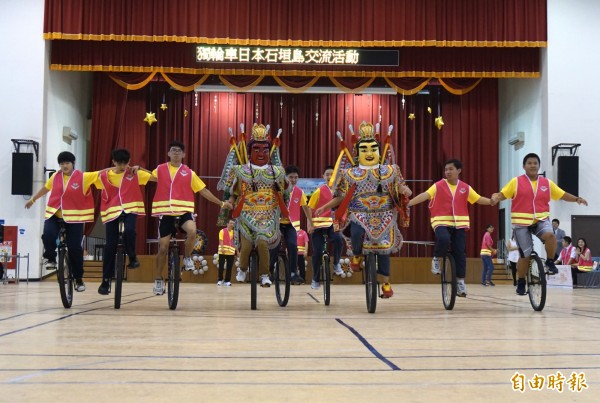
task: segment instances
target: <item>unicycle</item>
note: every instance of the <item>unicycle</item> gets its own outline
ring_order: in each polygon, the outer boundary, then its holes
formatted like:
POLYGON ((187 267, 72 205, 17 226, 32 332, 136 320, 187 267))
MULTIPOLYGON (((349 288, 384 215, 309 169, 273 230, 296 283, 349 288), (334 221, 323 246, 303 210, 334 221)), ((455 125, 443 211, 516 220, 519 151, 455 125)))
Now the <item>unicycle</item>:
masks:
POLYGON ((441 263, 441 276, 442 300, 446 310, 452 310, 454 306, 457 292, 456 266, 454 258, 448 251, 441 263))
MULTIPOLYGON (((320 276, 320 280, 322 284, 323 288, 324 305, 330 305, 330 299, 331 295, 330 292, 331 282, 330 261, 330 257, 326 245, 323 252, 320 276)), ((325 240, 325 246, 327 243, 325 240)))
POLYGON ((258 255, 257 250, 253 249, 250 254, 249 259, 249 267, 248 269, 250 277, 251 299, 251 310, 257 310, 257 293, 258 271, 258 255))
POLYGON ((176 238, 176 233, 179 226, 179 217, 176 217, 175 222, 175 229, 171 236, 170 244, 168 254, 168 270, 167 287, 168 305, 171 310, 175 310, 178 303, 180 279, 181 277, 181 271, 179 249, 176 238))
POLYGON ((527 274, 527 291, 531 305, 535 311, 542 311, 545 305, 546 295, 546 282, 545 267, 541 259, 534 250, 532 252, 530 258, 528 271, 527 274))
POLYGON ((124 234, 124 215, 121 215, 118 220, 118 240, 115 263, 115 284, 114 305, 114 309, 120 309, 122 292, 122 286, 125 273, 125 257, 124 234))
POLYGON ((368 253, 365 257, 365 270, 363 270, 363 281, 365 285, 367 309, 369 313, 375 313, 377 305, 377 299, 379 295, 379 285, 377 279, 377 258, 376 254, 368 253))
POLYGON ((61 300, 64 308, 71 308, 73 300, 74 281, 66 243, 66 229, 63 222, 61 222, 59 232, 58 259, 57 275, 61 300))
POLYGON ((289 300, 291 281, 291 275, 290 266, 284 248, 281 248, 273 270, 273 282, 274 282, 276 298, 279 306, 284 307, 286 306, 289 300))

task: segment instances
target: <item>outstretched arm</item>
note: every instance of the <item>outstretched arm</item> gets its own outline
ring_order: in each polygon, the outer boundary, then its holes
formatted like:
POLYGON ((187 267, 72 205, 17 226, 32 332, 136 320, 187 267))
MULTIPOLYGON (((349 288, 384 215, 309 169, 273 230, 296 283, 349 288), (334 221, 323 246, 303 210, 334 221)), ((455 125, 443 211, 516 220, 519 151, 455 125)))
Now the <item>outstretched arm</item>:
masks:
POLYGON ((206 188, 204 188, 198 193, 206 199, 221 207, 222 208, 232 209, 233 208, 230 202, 228 201, 222 201, 220 200, 210 192, 211 191, 206 188))
POLYGON ((494 203, 490 205, 495 205, 499 203, 501 201, 506 200, 506 198, 502 192, 497 192, 499 193, 494 193, 491 197, 491 202, 494 203))
POLYGON ((492 201, 494 200, 484 197, 480 197, 476 202, 476 204, 487 205, 493 206, 497 204, 492 201))
POLYGON ((341 196, 336 196, 331 200, 323 206, 314 211, 316 216, 321 215, 325 210, 337 207, 343 200, 344 198, 341 196))
POLYGON ((419 204, 425 201, 430 200, 431 197, 428 192, 423 192, 410 200, 408 204, 409 207, 419 204))
POLYGON ((31 199, 26 202, 25 207, 27 209, 31 208, 37 199, 41 198, 42 197, 50 191, 45 187, 43 187, 34 195, 33 195, 31 199))
POLYGON ((582 205, 588 206, 588 202, 583 198, 578 196, 575 196, 569 193, 565 192, 565 194, 560 199, 569 202, 575 202, 579 205, 584 204, 582 205))

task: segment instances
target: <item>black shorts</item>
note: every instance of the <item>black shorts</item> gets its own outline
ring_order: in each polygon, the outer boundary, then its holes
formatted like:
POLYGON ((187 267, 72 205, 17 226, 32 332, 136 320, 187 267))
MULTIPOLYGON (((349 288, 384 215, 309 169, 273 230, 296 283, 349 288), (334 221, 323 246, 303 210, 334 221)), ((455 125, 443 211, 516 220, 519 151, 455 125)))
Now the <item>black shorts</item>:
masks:
POLYGON ((165 215, 161 216, 159 223, 159 237, 162 238, 170 235, 176 232, 175 221, 179 218, 179 229, 186 222, 190 220, 194 220, 192 213, 189 212, 179 216, 173 216, 165 215))

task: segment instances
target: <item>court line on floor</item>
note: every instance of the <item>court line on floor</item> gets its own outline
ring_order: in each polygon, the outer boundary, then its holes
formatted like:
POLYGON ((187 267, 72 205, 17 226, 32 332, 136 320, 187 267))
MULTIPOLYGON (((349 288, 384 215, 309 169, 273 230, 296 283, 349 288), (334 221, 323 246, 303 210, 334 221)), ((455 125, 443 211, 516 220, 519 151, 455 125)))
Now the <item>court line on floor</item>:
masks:
POLYGON ((393 370, 396 371, 401 369, 389 360, 384 356, 377 350, 355 329, 347 324, 339 318, 334 319, 343 326, 347 328, 351 333, 355 335, 358 339, 373 355, 379 359, 393 370))
MULTIPOLYGON (((98 307, 77 312, 73 313, 57 318, 47 321, 8 332, 0 334, 0 338, 36 328, 52 323, 63 320, 68 318, 87 313, 98 310, 109 308, 111 306, 105 306, 103 307, 98 307)), ((155 296, 147 296, 149 297, 140 298, 136 300, 128 301, 121 304, 121 305, 125 305, 142 300, 149 299, 147 298, 152 298, 155 296)))

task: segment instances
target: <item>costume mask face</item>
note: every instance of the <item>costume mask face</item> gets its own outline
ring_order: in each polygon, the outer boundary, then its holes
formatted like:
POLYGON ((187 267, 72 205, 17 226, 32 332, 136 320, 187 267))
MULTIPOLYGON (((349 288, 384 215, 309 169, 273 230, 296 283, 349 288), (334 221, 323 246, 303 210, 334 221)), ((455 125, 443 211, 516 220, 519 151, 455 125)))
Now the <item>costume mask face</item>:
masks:
POLYGON ((269 159, 269 142, 256 142, 251 145, 250 154, 250 162, 255 165, 259 166, 263 166, 268 163, 269 159))
POLYGON ((358 143, 358 160, 360 165, 367 166, 373 166, 379 164, 380 158, 380 153, 379 144, 374 140, 369 140, 358 143))

